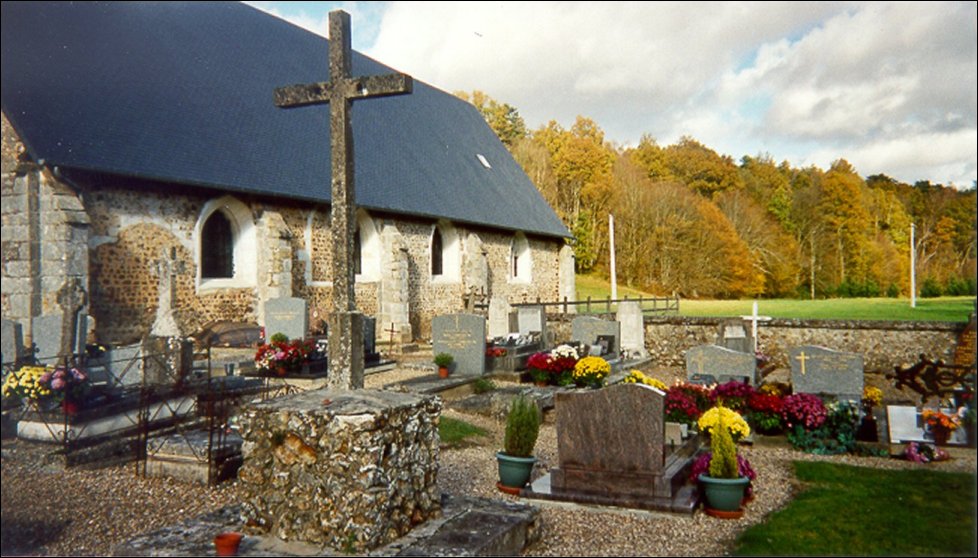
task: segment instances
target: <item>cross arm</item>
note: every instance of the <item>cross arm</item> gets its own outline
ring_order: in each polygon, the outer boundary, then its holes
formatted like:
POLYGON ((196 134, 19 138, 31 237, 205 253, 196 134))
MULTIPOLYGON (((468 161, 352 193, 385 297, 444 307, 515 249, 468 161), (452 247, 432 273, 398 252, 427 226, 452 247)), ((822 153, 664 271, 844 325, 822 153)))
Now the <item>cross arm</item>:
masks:
POLYGON ((274 99, 275 105, 281 108, 289 108, 329 102, 334 97, 338 97, 351 100, 372 97, 390 96, 411 93, 413 89, 413 80, 409 75, 397 73, 384 75, 366 76, 345 79, 340 82, 339 87, 332 82, 320 82, 287 86, 274 89, 274 99))

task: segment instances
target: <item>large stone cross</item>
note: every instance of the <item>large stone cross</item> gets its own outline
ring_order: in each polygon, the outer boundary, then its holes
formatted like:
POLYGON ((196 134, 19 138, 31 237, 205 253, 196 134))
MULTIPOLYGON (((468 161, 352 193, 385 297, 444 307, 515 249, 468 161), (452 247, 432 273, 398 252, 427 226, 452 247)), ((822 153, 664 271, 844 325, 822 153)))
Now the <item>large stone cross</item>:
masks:
POLYGON ((752 315, 748 316, 741 316, 741 318, 751 322, 752 326, 753 351, 757 352, 758 340, 757 341, 758 325, 758 321, 768 321, 772 318, 768 316, 758 316, 758 305, 757 301, 753 301, 752 315))
POLYGON ((351 62, 350 15, 338 10, 329 13, 329 63, 330 81, 275 88, 274 100, 277 107, 288 108, 325 103, 330 103, 331 175, 332 294, 329 321, 329 373, 327 387, 334 389, 358 389, 363 387, 363 316, 356 311, 353 261, 356 224, 355 211, 354 156, 351 111, 353 100, 410 93, 413 85, 412 78, 404 74, 358 77, 351 77, 351 62))

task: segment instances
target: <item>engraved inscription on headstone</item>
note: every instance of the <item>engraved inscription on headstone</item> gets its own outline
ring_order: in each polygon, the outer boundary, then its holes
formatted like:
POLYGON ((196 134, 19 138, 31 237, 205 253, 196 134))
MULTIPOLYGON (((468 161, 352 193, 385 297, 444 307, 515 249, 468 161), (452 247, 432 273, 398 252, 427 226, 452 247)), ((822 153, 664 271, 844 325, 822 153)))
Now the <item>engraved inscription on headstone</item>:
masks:
POLYGON ((445 353, 451 354, 455 361, 455 374, 478 376, 484 375, 485 369, 486 327, 485 317, 472 314, 451 314, 435 317, 432 321, 432 348, 434 354, 445 353))
POLYGON ((839 398, 856 401, 860 400, 864 384, 863 367, 863 358, 861 354, 842 352, 816 346, 803 346, 790 349, 789 354, 792 387, 795 393, 807 393, 833 395, 839 398))

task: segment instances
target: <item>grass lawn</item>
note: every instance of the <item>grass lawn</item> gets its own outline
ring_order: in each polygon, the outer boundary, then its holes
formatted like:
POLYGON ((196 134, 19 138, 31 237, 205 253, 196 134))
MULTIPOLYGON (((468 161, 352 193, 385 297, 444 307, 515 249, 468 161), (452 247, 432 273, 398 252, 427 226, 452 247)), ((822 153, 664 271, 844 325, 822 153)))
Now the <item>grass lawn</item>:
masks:
POLYGON ((976 474, 938 472, 921 469, 890 471, 820 462, 795 462, 796 477, 807 486, 786 508, 771 515, 762 523, 749 528, 736 540, 734 554, 742 555, 963 556, 975 556, 976 510, 976 474))
MULTIPOLYGON (((917 299, 915 308, 911 308, 909 298, 871 298, 805 300, 785 299, 759 299, 759 314, 776 318, 929 321, 967 322, 969 314, 974 310, 974 296, 917 299)), ((695 317, 733 317, 751 314, 753 300, 695 300, 683 299, 680 303, 680 315, 695 317)), ((583 301, 590 295, 594 301, 606 300, 610 293, 609 283, 605 279, 595 276, 577 275, 577 298, 583 301)), ((653 296, 637 290, 619 286, 618 291, 619 298, 630 297, 653 296)), ((605 311, 605 306, 595 306, 593 311, 605 311)))
POLYGON ((483 429, 464 421, 448 417, 442 416, 439 423, 439 432, 441 443, 450 447, 455 447, 460 445, 468 438, 474 436, 485 436, 489 433, 483 429))

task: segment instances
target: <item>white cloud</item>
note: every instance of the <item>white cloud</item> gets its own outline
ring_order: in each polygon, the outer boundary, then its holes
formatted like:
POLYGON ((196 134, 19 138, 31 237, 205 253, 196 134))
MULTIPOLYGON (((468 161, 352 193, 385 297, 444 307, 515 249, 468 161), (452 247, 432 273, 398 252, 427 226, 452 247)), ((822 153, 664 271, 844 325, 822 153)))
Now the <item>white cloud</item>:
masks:
MULTIPOLYGON (((862 175, 883 172, 909 183, 918 179, 969 184, 975 177, 976 93, 975 3, 764 2, 712 3, 393 2, 380 5, 366 3, 378 18, 375 41, 365 54, 447 91, 478 89, 517 108, 532 128, 554 119, 568 127, 577 115, 591 116, 605 131, 608 138, 622 144, 634 144, 644 132, 666 144, 686 134, 733 158, 764 152, 796 164, 820 164, 842 157, 851 161, 862 175)), ((351 3, 352 9, 363 9, 364 3, 351 3)))

